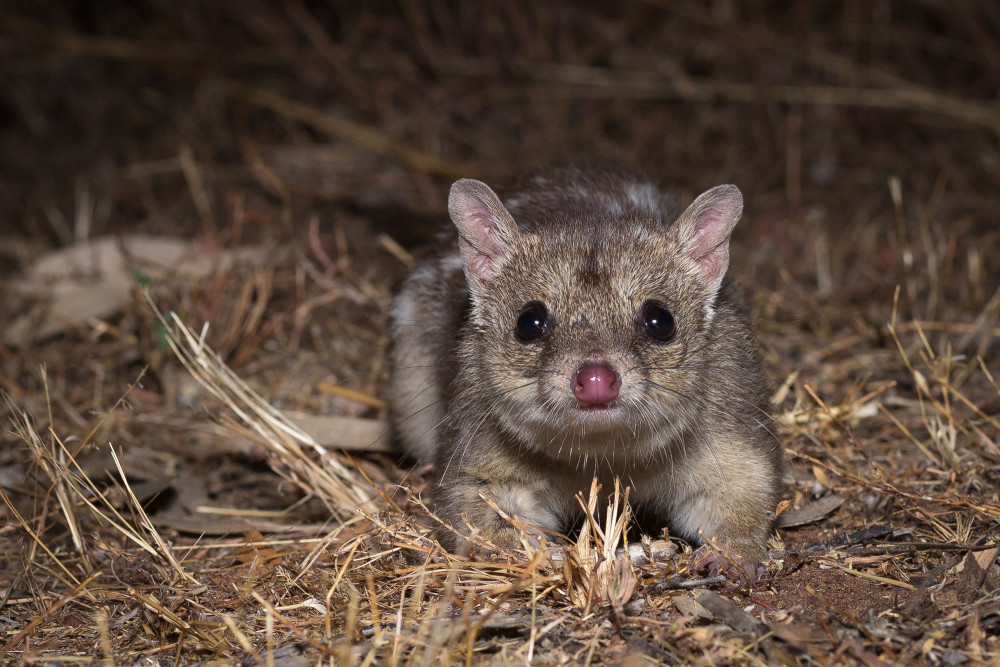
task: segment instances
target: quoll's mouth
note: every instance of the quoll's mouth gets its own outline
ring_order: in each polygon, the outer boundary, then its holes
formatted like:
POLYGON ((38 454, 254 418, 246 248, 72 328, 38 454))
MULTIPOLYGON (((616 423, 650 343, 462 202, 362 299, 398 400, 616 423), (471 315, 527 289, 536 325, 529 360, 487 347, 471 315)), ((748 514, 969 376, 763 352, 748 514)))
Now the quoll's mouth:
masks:
POLYGON ((598 403, 587 403, 579 402, 578 405, 579 409, 584 412, 599 412, 613 410, 616 406, 614 402, 598 403))
POLYGON ((580 434, 595 435, 608 432, 622 427, 628 421, 628 411, 620 400, 614 400, 604 403, 589 403, 577 402, 565 416, 565 426, 579 430, 580 434))
POLYGON ((571 414, 583 424, 589 424, 593 426, 605 425, 610 426, 620 423, 621 419, 626 415, 626 408, 618 399, 604 403, 589 403, 577 402, 571 410, 571 414))

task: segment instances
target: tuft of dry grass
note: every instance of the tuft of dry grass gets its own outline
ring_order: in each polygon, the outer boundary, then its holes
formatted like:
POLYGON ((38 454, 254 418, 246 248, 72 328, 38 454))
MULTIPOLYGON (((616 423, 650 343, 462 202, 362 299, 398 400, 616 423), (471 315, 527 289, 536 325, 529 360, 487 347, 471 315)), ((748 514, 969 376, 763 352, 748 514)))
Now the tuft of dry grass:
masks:
POLYGON ((356 516, 356 512, 372 514, 378 510, 373 498, 376 494, 371 487, 363 486, 350 462, 323 448, 249 387, 205 344, 204 333, 197 338, 175 313, 161 314, 146 291, 144 295, 166 334, 167 344, 187 371, 209 394, 231 410, 237 421, 234 426, 249 433, 255 442, 266 448, 276 458, 277 468, 308 493, 322 501, 334 517, 345 523, 356 516), (314 453, 317 458, 311 458, 306 451, 314 453))

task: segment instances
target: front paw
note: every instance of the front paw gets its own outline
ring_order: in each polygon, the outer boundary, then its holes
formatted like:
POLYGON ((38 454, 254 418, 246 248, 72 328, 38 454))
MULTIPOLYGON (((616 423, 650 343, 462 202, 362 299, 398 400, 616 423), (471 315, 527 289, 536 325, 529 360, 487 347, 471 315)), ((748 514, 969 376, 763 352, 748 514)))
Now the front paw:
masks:
POLYGON ((716 551, 709 551, 705 546, 694 553, 692 571, 708 571, 710 577, 714 577, 722 574, 730 581, 741 586, 751 586, 765 577, 766 573, 766 567, 756 559, 722 554, 716 551))
POLYGON ((483 554, 510 555, 514 552, 522 551, 527 544, 536 549, 540 547, 543 536, 543 532, 533 526, 527 525, 517 517, 507 518, 498 514, 493 514, 474 524, 467 517, 463 517, 464 529, 448 529, 440 531, 438 535, 439 541, 445 549, 454 553, 466 555, 473 550, 483 554))
MULTIPOLYGON (((455 542, 467 548, 472 547, 482 552, 498 551, 510 554, 528 547, 538 547, 545 532, 558 530, 560 526, 559 516, 551 509, 551 503, 538 484, 515 481, 494 481, 487 478, 465 476, 448 487, 442 487, 437 502, 445 528, 456 538, 455 542)), ((447 547, 443 538, 442 544, 447 547)))

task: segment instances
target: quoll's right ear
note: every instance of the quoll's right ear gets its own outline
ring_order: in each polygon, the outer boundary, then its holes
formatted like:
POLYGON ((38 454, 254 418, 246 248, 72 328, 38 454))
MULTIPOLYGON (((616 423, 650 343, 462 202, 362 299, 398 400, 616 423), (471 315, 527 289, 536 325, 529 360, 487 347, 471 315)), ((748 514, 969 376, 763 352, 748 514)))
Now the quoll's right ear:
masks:
POLYGON ((459 246, 469 280, 488 281, 495 276, 519 234, 517 225, 496 194, 484 183, 471 179, 460 179, 453 184, 450 191, 448 206, 449 214, 459 233, 459 246))
POLYGON ((728 268, 730 235, 742 215, 743 199, 741 192, 734 184, 716 186, 701 195, 678 217, 671 230, 678 235, 682 252, 694 260, 698 268, 699 278, 707 288, 710 298, 714 299, 728 268))

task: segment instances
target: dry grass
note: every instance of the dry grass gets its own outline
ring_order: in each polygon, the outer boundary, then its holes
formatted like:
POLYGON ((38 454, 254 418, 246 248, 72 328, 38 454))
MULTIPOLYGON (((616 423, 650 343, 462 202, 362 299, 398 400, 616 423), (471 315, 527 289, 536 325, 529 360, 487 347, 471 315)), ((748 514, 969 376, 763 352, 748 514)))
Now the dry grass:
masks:
MULTIPOLYGON (((997 149, 1000 13, 987 3, 643 2, 609 10, 569 3, 504 2, 487 9, 435 1, 348 9, 282 4, 190 3, 171 13, 148 2, 113 11, 23 3, 0 13, 1 63, 9 121, 0 133, 6 169, 0 170, 0 322, 23 321, 60 334, 0 347, 0 517, 0 660, 16 663, 222 664, 984 664, 1000 661, 1000 344, 1000 247, 997 149), (444 196, 452 176, 475 176, 490 181, 534 164, 610 159, 646 169, 687 197, 721 181, 737 182, 748 201, 734 244, 733 269, 751 287, 758 307, 760 341, 774 378, 774 419, 793 466, 765 581, 749 590, 695 571, 689 546, 631 530, 626 488, 604 507, 592 491, 580 499, 588 518, 577 536, 525 542, 510 554, 480 540, 472 554, 446 554, 432 537, 439 520, 425 502, 426 467, 402 468, 386 451, 379 395, 386 369, 385 321, 393 289, 414 261, 412 254, 444 218, 444 196), (22 279, 40 256, 94 238, 136 234, 190 238, 190 254, 221 259, 196 275, 170 266, 139 266, 131 301, 99 315, 48 317, 36 304, 37 292, 62 288, 39 279, 26 291, 22 279), (330 450, 297 426, 301 415, 342 417, 340 450, 330 450)), ((61 278, 98 294, 100 266, 61 278)))

